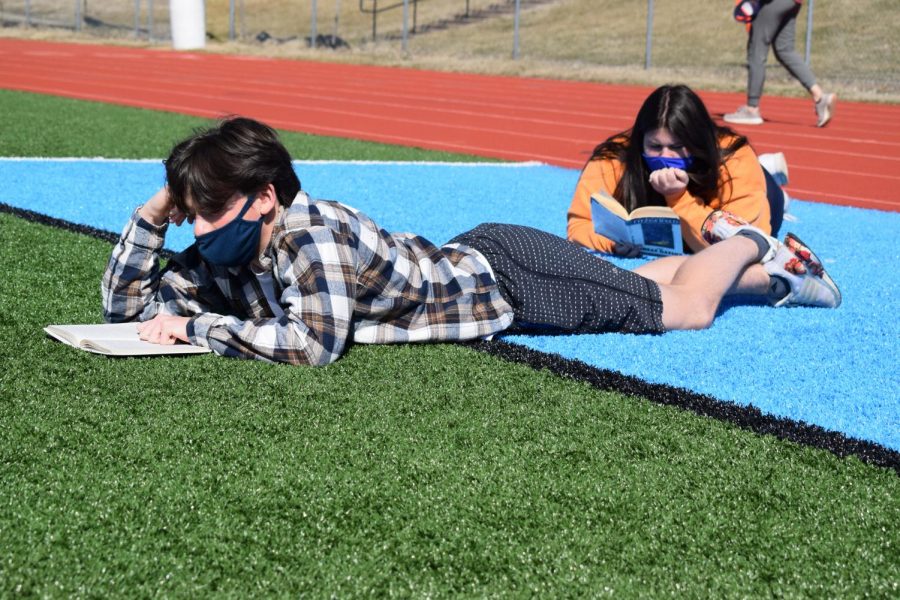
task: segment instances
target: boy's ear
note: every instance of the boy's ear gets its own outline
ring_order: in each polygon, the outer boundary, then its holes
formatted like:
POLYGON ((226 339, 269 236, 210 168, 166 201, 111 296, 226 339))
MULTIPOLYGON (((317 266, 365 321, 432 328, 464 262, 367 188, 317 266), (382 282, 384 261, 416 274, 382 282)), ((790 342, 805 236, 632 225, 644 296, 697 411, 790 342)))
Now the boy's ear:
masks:
POLYGON ((257 195, 257 208, 261 214, 267 214, 276 208, 278 204, 277 194, 272 183, 270 183, 262 190, 257 195))

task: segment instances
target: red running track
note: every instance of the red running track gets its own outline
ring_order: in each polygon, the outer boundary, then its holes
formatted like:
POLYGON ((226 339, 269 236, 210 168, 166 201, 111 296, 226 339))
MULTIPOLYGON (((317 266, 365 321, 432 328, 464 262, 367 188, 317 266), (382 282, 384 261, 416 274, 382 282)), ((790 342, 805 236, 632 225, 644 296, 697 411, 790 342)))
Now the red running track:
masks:
MULTIPOLYGON (((254 117, 282 129, 517 160, 534 160, 580 169, 596 142, 630 126, 639 106, 652 88, 526 78, 499 77, 368 66, 12 39, 0 39, 0 87, 209 117, 238 114, 254 117)), ((764 97, 763 107, 767 122, 762 126, 741 128, 759 152, 784 151, 790 167, 789 193, 797 198, 900 212, 900 106, 839 101, 834 121, 827 128, 816 128, 812 103, 807 99, 764 97)), ((734 109, 743 99, 740 94, 700 92, 714 116, 734 109)))

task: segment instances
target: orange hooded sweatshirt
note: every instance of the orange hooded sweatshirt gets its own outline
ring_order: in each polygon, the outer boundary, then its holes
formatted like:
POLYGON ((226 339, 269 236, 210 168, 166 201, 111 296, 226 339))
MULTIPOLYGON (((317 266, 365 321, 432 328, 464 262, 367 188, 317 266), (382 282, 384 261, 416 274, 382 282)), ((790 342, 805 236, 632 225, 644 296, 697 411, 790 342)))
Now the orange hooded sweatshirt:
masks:
MULTIPOLYGON (((672 208, 681 219, 682 235, 687 247, 696 252, 707 246, 700 233, 701 225, 710 213, 719 209, 726 210, 744 219, 767 234, 771 234, 770 211, 766 191, 766 182, 757 156, 749 145, 745 145, 733 154, 721 167, 717 195, 707 206, 704 201, 685 190, 681 195, 665 198, 667 205, 672 208)), ((590 199, 591 194, 605 189, 612 197, 625 166, 617 160, 590 160, 583 170, 577 185, 568 213, 567 236, 569 240, 593 250, 609 253, 613 252, 614 242, 595 233, 591 216, 590 199)), ((732 138, 726 138, 720 141, 720 147, 727 147, 732 138)))

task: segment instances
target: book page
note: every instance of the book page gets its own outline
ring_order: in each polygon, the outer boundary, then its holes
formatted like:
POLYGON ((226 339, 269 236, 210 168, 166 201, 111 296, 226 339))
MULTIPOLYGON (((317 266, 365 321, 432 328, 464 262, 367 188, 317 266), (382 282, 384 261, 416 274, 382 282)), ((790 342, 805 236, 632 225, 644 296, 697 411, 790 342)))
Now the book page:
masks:
POLYGON ((194 354, 211 352, 207 348, 180 343, 169 345, 157 344, 139 340, 110 340, 103 339, 99 340, 84 340, 80 347, 87 351, 106 355, 123 356, 173 355, 178 354, 194 354))
POLYGON ((170 345, 155 344, 140 339, 136 323, 120 323, 116 324, 58 325, 47 326, 44 330, 50 336, 69 345, 91 352, 108 355, 135 356, 208 353, 211 349, 181 343, 170 345))
POLYGON ((71 325, 51 325, 44 329, 49 335, 76 345, 87 339, 128 340, 139 340, 136 323, 119 323, 115 324, 93 324, 71 325), (64 340, 60 339, 58 335, 67 338, 64 340))
POLYGON ((657 218, 678 220, 679 218, 675 211, 667 206, 643 206, 635 209, 630 215, 630 219, 633 220, 641 218, 657 218))

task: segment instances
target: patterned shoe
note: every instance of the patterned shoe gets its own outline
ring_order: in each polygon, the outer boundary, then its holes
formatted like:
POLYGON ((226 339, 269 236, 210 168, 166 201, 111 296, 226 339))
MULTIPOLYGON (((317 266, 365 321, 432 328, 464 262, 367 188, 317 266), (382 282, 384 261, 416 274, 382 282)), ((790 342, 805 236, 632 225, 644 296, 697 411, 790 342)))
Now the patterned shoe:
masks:
POLYGON ((790 286, 788 294, 780 300, 773 302, 773 306, 813 306, 831 308, 837 308, 843 302, 840 291, 825 270, 817 256, 798 238, 793 233, 788 233, 783 243, 773 259, 763 266, 770 275, 783 278, 790 286))
POLYGON ((741 218, 727 211, 718 210, 711 213, 701 226, 701 235, 707 243, 713 244, 732 237, 741 231, 748 230, 758 233, 769 245, 769 249, 760 262, 765 263, 772 260, 782 244, 776 239, 766 234, 761 230, 751 225, 741 218))

